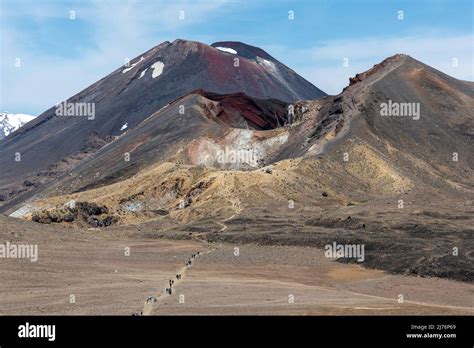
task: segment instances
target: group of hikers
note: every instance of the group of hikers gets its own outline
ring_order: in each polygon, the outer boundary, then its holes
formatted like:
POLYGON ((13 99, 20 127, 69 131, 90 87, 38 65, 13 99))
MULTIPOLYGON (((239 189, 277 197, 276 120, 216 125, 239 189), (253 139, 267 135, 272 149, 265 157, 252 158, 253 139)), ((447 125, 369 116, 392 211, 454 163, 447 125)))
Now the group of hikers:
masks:
POLYGON ((195 254, 192 254, 190 259, 187 260, 186 265, 188 267, 190 267, 192 265, 192 261, 200 254, 199 251, 195 254))
POLYGON ((156 302, 157 300, 157 298, 153 296, 148 296, 146 300, 147 303, 152 302, 156 302))
MULTIPOLYGON (((173 294, 172 293, 172 286, 174 285, 175 281, 174 279, 169 279, 169 287, 165 287, 165 293, 169 295, 173 294)), ((199 250, 197 253, 192 254, 190 258, 187 260, 185 266, 189 268, 192 264, 192 262, 197 256, 201 255, 200 254, 199 250)), ((146 300, 147 303, 153 302, 157 302, 157 298, 152 296, 148 296, 146 300)), ((175 276, 176 280, 181 280, 182 278, 182 274, 178 272, 175 276)), ((143 315, 143 311, 142 311, 138 313, 134 313, 133 315, 143 315)))
MULTIPOLYGON (((191 257, 186 261, 185 265, 186 267, 190 267, 192 264, 192 262, 196 257, 200 255, 200 254, 199 250, 197 253, 191 255, 191 257)), ((169 295, 173 294, 172 293, 172 287, 175 281, 173 279, 169 279, 169 287, 165 288, 165 293, 169 295)), ((178 280, 182 279, 182 275, 179 273, 178 272, 175 276, 176 280, 178 280)))
MULTIPOLYGON (((170 279, 169 282, 169 288, 167 288, 165 289, 166 293, 167 294, 171 295, 172 293, 172 285, 174 284, 174 280, 170 279)), ((178 274, 177 273, 176 277, 178 280, 178 275, 180 276, 180 274, 178 274)))

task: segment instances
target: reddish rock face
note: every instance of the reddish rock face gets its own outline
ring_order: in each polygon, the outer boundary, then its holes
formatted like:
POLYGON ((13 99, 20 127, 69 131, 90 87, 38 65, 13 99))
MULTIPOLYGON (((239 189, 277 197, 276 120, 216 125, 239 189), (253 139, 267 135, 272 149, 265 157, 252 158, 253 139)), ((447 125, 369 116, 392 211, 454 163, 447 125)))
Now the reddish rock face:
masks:
POLYGON ((227 95, 221 95, 200 90, 193 93, 198 93, 208 99, 218 102, 221 109, 216 118, 229 126, 237 128, 247 128, 259 130, 265 130, 274 129, 283 126, 287 121, 287 104, 278 100, 265 100, 250 97, 242 93, 231 94, 227 95))

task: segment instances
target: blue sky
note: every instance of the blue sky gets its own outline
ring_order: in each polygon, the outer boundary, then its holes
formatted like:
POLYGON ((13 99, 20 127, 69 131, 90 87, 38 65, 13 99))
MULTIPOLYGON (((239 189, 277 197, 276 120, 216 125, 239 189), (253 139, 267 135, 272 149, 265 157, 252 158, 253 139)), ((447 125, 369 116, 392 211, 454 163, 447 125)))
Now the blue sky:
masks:
POLYGON ((349 77, 368 68, 394 53, 406 53, 452 76, 473 81, 473 0, 445 0, 418 1, 380 0, 272 0, 189 0, 175 1, 153 0, 70 0, 0 0, 0 36, 1 40, 0 63, 0 110, 37 115, 52 105, 73 95, 123 64, 126 58, 133 58, 165 40, 172 41, 177 38, 196 40, 210 44, 216 41, 235 40, 259 46, 326 92, 335 95, 346 85, 349 77), (21 58, 21 67, 15 67, 15 58, 21 58), (343 66, 343 58, 348 58, 349 66, 343 66), (75 20, 70 19, 70 11, 75 11, 75 20), (179 19, 179 11, 184 11, 184 20, 179 19), (289 11, 294 11, 294 20, 289 19, 289 11), (403 20, 398 19, 399 11, 403 11, 403 20), (453 65, 453 58, 458 60, 457 66, 453 65))

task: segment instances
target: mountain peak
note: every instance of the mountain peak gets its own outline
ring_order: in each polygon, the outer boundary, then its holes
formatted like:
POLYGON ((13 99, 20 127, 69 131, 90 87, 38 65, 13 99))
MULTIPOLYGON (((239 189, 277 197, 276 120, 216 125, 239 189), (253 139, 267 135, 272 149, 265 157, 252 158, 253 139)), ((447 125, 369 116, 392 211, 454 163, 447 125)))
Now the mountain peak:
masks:
POLYGON ((222 41, 211 44, 212 47, 217 48, 228 48, 232 50, 236 51, 236 54, 242 57, 249 59, 255 59, 258 57, 270 60, 275 61, 275 58, 274 58, 262 49, 258 47, 253 46, 237 41, 222 41))
POLYGON ((408 59, 412 61, 416 61, 409 56, 405 54, 396 54, 385 59, 381 62, 376 64, 371 68, 361 73, 356 74, 354 77, 349 77, 349 86, 345 88, 347 88, 365 80, 369 77, 376 75, 385 74, 389 72, 403 64, 408 59))
POLYGON ((197 41, 185 39, 179 38, 177 39, 176 39, 172 42, 169 44, 174 45, 206 45, 202 43, 197 41))

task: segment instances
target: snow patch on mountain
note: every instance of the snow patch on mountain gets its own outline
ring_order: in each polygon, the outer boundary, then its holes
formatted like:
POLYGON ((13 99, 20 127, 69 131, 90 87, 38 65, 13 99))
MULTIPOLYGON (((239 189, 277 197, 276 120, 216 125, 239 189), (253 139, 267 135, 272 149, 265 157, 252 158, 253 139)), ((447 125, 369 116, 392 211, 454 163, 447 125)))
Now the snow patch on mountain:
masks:
POLYGON ((229 53, 233 54, 237 54, 237 51, 231 48, 223 47, 215 47, 216 49, 229 53))
POLYGON ((139 79, 143 77, 148 69, 147 67, 146 69, 144 69, 141 73, 139 77, 139 79))
POLYGON ((257 56, 256 59, 257 62, 268 71, 272 73, 276 73, 277 71, 277 69, 274 63, 268 60, 257 56))
POLYGON ((0 139, 4 138, 21 127, 28 122, 34 119, 36 117, 31 115, 23 114, 15 114, 7 112, 0 112, 0 139))
POLYGON ((150 67, 153 69, 152 76, 152 78, 155 78, 161 75, 163 71, 164 65, 164 63, 159 61, 155 63, 150 67))
POLYGON ((266 71, 270 73, 276 78, 296 96, 298 94, 288 82, 285 78, 286 77, 282 76, 276 64, 273 62, 269 60, 257 56, 255 59, 258 64, 263 67, 266 71))
POLYGON ((131 70, 138 64, 143 60, 144 60, 144 57, 141 57, 139 61, 135 63, 130 65, 130 67, 126 68, 121 72, 124 73, 125 73, 131 70))

